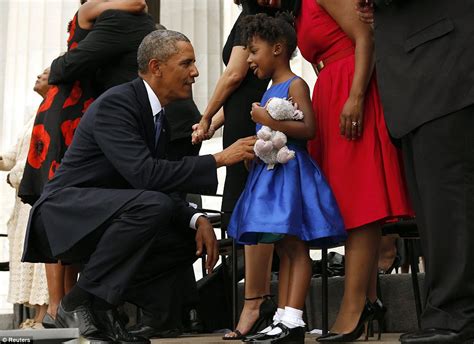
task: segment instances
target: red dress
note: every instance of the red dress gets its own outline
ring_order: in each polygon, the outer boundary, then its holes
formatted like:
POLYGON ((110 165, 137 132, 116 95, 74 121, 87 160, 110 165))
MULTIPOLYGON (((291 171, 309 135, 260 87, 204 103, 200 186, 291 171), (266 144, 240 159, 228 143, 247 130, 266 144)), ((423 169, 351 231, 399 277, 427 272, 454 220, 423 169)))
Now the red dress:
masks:
MULTIPOLYGON (((339 120, 341 111, 348 97, 353 78, 355 65, 354 54, 349 55, 332 61, 324 67, 318 77, 313 94, 313 107, 316 115, 317 131, 316 139, 308 142, 308 149, 311 155, 318 163, 325 174, 339 205, 347 230, 380 220, 388 221, 401 217, 413 216, 404 178, 400 151, 392 144, 385 124, 382 106, 375 77, 372 77, 366 92, 362 137, 351 142, 339 134, 339 120)), ((355 48, 353 42, 325 10, 317 4, 317 0, 302 0, 302 7, 296 23, 298 46, 304 58, 314 64, 341 51, 355 48)))

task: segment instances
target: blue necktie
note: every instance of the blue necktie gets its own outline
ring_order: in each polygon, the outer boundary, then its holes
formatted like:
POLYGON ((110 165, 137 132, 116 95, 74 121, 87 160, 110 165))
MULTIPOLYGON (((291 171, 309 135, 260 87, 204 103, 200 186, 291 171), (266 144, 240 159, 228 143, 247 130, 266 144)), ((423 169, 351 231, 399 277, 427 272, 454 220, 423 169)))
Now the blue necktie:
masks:
POLYGON ((163 123, 164 115, 164 109, 163 109, 158 113, 156 114, 154 119, 155 121, 155 147, 159 146, 158 145, 160 135, 163 123))

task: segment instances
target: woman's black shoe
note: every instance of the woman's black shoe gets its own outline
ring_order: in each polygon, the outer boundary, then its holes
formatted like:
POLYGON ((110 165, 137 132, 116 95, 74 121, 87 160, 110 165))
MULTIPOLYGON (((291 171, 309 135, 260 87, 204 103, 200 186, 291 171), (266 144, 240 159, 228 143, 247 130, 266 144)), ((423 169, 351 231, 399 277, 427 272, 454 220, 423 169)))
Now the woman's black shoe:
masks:
MULTIPOLYGON (((367 303, 362 312, 358 322, 354 330, 348 333, 344 333, 338 334, 329 332, 328 334, 318 337, 315 341, 322 342, 352 342, 358 339, 364 332, 365 328, 365 324, 372 320, 373 315, 373 311, 367 303)), ((365 340, 368 341, 368 331, 366 331, 365 340)))
POLYGON ((268 326, 272 323, 273 317, 277 309, 277 306, 272 299, 270 294, 258 297, 250 298, 245 298, 246 301, 261 299, 264 299, 259 308, 259 316, 251 328, 247 333, 243 334, 237 330, 232 331, 237 334, 237 336, 231 337, 222 337, 223 340, 243 340, 248 336, 256 334, 261 330, 268 326))
POLYGON ((378 340, 382 339, 381 338, 381 335, 385 328, 385 314, 387 310, 385 306, 382 304, 381 300, 377 298, 373 303, 369 301, 367 301, 366 307, 372 308, 371 309, 373 315, 371 320, 369 321, 368 326, 369 336, 373 337, 373 322, 377 320, 378 340))
POLYGON ((259 339, 248 341, 249 343, 264 344, 270 343, 275 344, 285 343, 286 344, 304 344, 305 336, 305 327, 296 327, 291 329, 281 323, 279 323, 274 326, 274 328, 279 328, 282 330, 279 334, 271 335, 267 334, 259 339))
POLYGON ((49 313, 45 313, 44 318, 43 316, 42 324, 44 328, 57 328, 55 320, 49 313))

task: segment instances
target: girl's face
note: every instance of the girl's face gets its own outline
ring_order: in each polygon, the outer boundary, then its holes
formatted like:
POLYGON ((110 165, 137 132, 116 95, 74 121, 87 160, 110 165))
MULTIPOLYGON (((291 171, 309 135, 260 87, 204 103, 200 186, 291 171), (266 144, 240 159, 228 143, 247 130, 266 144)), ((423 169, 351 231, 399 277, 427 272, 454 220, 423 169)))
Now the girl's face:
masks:
POLYGON ((257 36, 254 36, 250 43, 248 47, 249 54, 247 61, 250 68, 256 76, 260 79, 265 79, 269 78, 273 75, 274 69, 274 55, 275 57, 274 45, 273 45, 257 36))

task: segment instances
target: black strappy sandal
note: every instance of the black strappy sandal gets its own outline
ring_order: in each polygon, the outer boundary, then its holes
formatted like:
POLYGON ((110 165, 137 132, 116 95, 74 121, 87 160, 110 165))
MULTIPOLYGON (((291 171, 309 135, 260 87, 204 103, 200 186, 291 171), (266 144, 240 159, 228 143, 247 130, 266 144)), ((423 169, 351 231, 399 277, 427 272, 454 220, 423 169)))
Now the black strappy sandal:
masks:
POLYGON ((245 298, 246 301, 261 299, 264 299, 259 308, 259 316, 247 334, 243 334, 237 329, 233 331, 237 336, 229 337, 222 337, 223 340, 242 340, 246 338, 246 336, 254 335, 259 331, 263 329, 271 324, 273 319, 273 315, 275 314, 277 307, 272 298, 272 295, 266 295, 257 297, 249 298, 245 298))

